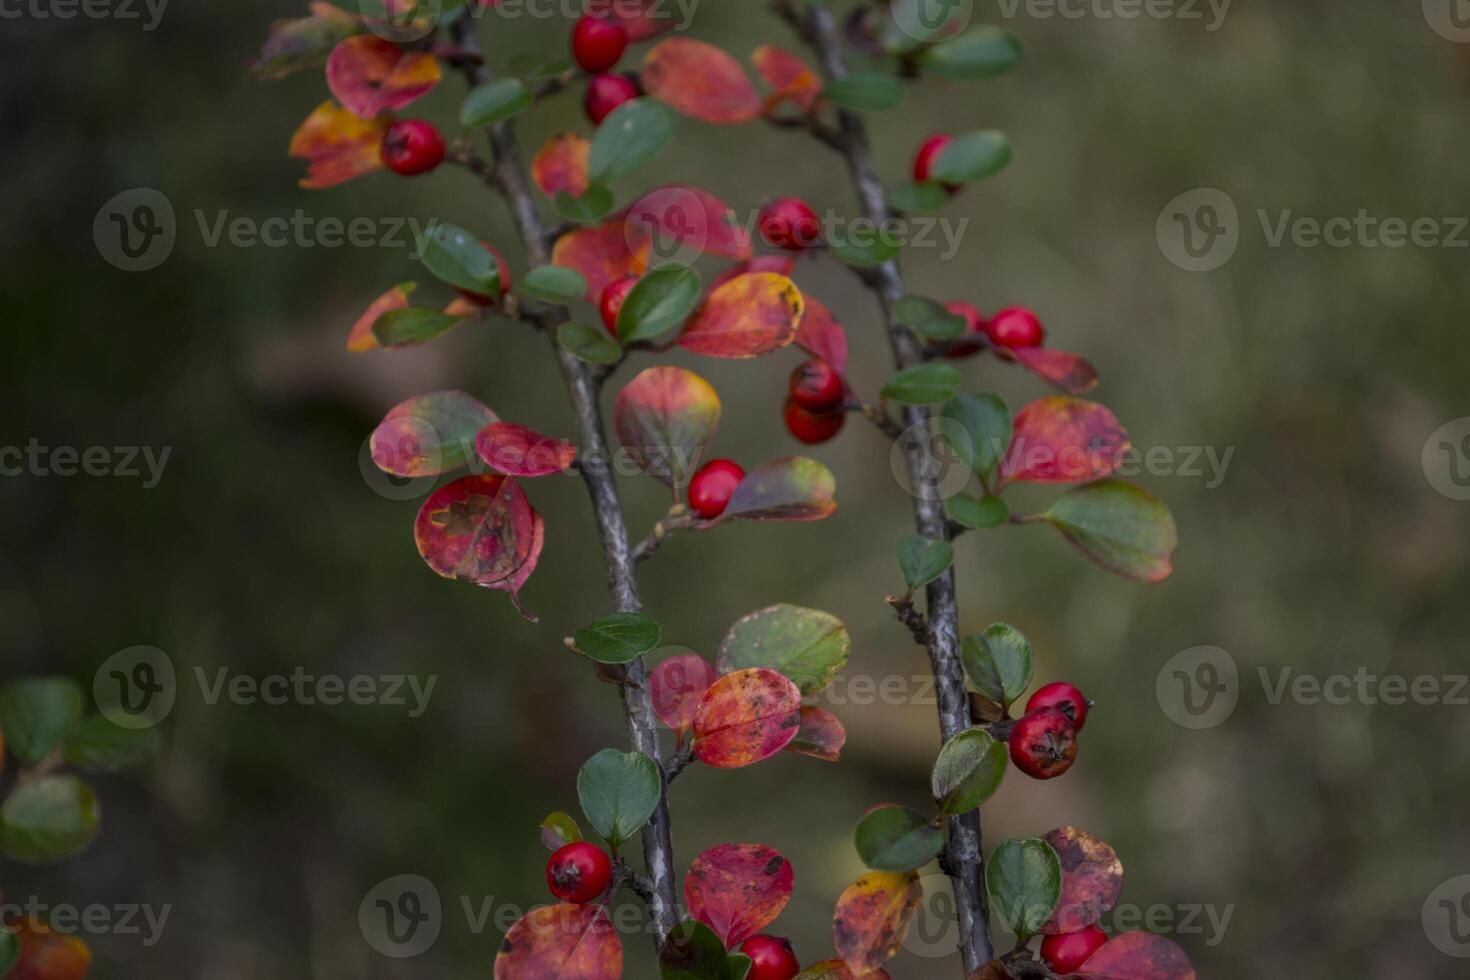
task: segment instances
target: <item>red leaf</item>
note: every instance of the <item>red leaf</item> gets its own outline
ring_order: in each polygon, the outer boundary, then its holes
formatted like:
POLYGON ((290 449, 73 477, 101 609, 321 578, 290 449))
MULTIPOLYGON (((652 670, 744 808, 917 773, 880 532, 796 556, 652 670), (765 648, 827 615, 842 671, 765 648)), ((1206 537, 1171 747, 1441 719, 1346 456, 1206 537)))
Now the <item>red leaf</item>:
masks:
POLYGON ((798 57, 774 45, 764 45, 757 48, 753 54, 753 63, 764 80, 773 90, 764 101, 765 112, 769 113, 786 101, 794 102, 803 109, 810 110, 822 92, 822 82, 817 73, 798 57))
POLYGON ((583 276, 588 285, 587 299, 595 304, 608 284, 632 274, 641 274, 645 267, 646 252, 636 255, 630 246, 628 233, 624 222, 620 219, 594 227, 578 228, 560 237, 553 248, 552 261, 554 265, 573 269, 583 276))
POLYGON ((755 88, 737 60, 720 48, 704 42, 682 37, 665 40, 649 51, 644 59, 641 80, 646 90, 682 114, 708 122, 720 124, 745 122, 760 115, 762 105, 755 88))
POLYGON ((619 392, 613 410, 614 428, 621 444, 630 451, 642 470, 671 485, 682 485, 698 466, 706 446, 715 434, 721 415, 721 402, 714 389, 705 379, 683 368, 666 366, 645 369, 619 392))
POLYGON ((1097 385, 1099 378, 1095 367, 1085 359, 1073 354, 1041 347, 1017 348, 1010 352, 1020 364, 1044 380, 1069 393, 1076 395, 1084 393, 1097 385))
POLYGON ((748 260, 736 263, 728 267, 715 277, 709 289, 712 291, 732 279, 751 272, 774 272, 790 278, 795 267, 795 257, 785 254, 765 254, 754 256, 748 260))
POLYGON ((522 918, 507 933, 494 963, 494 980, 619 980, 622 974, 623 954, 621 941, 609 922, 604 906, 560 904, 536 909, 522 918))
POLYGON ((1062 871, 1062 886, 1059 900, 1053 914, 1041 928, 1043 934, 1052 935, 1081 930, 1098 922, 1116 903, 1123 885, 1123 867, 1114 849, 1103 841, 1075 827, 1068 826, 1051 831, 1043 837, 1059 855, 1062 871))
POLYGON ((354 323, 349 333, 346 346, 349 352, 364 352, 380 347, 372 331, 373 325, 381 315, 392 310, 406 308, 409 304, 409 297, 416 288, 416 283, 406 282, 397 285, 377 298, 354 323))
POLYGON ((752 246, 750 232, 740 224, 734 210, 720 198, 708 191, 691 185, 679 184, 658 188, 645 194, 624 213, 624 219, 640 254, 653 254, 664 260, 675 260, 689 265, 705 253, 746 260, 751 254, 752 246))
POLYGON ((737 485, 722 517, 732 519, 794 521, 821 521, 835 512, 838 506, 834 498, 835 480, 830 470, 824 465, 806 457, 787 457, 753 468, 737 485))
POLYGON ((693 722, 695 756, 714 768, 739 768, 755 764, 779 752, 795 739, 799 731, 801 693, 793 682, 777 671, 764 668, 753 668, 728 674, 714 683, 702 698, 693 722))
POLYGON ((825 305, 810 295, 803 292, 804 311, 794 342, 806 351, 827 362, 841 375, 845 375, 848 355, 848 344, 845 330, 825 305))
POLYGON ((406 50, 383 38, 368 33, 347 38, 335 47, 328 59, 326 73, 329 88, 341 104, 362 119, 371 119, 387 111, 400 109, 432 90, 441 78, 441 68, 434 56, 425 52, 406 50))
POLYGON ((691 317, 678 341, 681 346, 694 353, 721 358, 749 358, 772 352, 790 344, 794 338, 804 310, 803 296, 791 280, 777 273, 761 272, 737 276, 715 289, 691 317))
POLYGON ((862 976, 876 970, 898 953, 913 918, 923 898, 923 890, 917 872, 902 873, 871 872, 849 886, 838 899, 833 922, 834 948, 853 973, 862 976))
POLYGON ((1138 932, 1130 932, 1113 937, 1085 961, 1077 976, 1102 980, 1195 980, 1196 973, 1186 953, 1173 942, 1153 934, 1138 932))
POLYGON ((1011 443, 1000 466, 1000 482, 1077 483, 1095 480, 1111 474, 1130 445, 1129 436, 1109 409, 1097 403, 1063 396, 1052 396, 1029 403, 1015 416, 1011 443))
POLYGON ((685 880, 686 905, 692 918, 709 926, 729 949, 758 933, 778 917, 789 901, 793 891, 794 873, 790 863, 777 850, 757 844, 725 844, 705 851, 695 859, 685 880))
POLYGON ((718 677, 715 667, 698 654, 686 654, 672 657, 662 662, 649 673, 649 687, 653 710, 664 724, 681 737, 692 725, 703 696, 718 677))
POLYGON ((547 195, 553 197, 559 192, 565 192, 579 198, 586 192, 589 182, 590 141, 573 133, 564 133, 548 140, 536 154, 531 163, 532 175, 538 187, 547 195))
POLYGON ((577 448, 569 442, 545 436, 523 426, 508 423, 496 422, 481 428, 475 439, 475 448, 480 458, 493 470, 510 476, 534 478, 563 472, 573 464, 577 455, 577 448))
POLYGON ((16 933, 20 949, 19 955, 7 976, 8 980, 83 980, 88 975, 92 960, 91 950, 83 940, 73 935, 63 935, 53 931, 51 927, 33 915, 6 921, 5 925, 16 933))
POLYGON ((410 398, 391 409, 373 432, 370 441, 371 456, 375 464, 385 472, 404 477, 432 476, 454 471, 469 462, 476 433, 485 426, 497 421, 496 413, 463 391, 449 390, 410 398))
POLYGON ((535 568, 544 542, 544 524, 513 479, 500 475, 482 474, 463 477, 437 490, 424 503, 415 522, 415 539, 422 558, 438 575, 508 592, 520 611, 518 593, 535 568))
POLYGON ((837 762, 846 739, 845 728, 837 717, 823 709, 809 706, 800 708, 800 728, 797 736, 787 747, 787 751, 809 756, 828 762, 837 762))
POLYGON ((328 100, 317 107, 294 133, 289 148, 290 156, 309 160, 308 176, 299 182, 302 188, 321 189, 333 186, 381 168, 380 144, 389 123, 387 119, 362 120, 328 100))

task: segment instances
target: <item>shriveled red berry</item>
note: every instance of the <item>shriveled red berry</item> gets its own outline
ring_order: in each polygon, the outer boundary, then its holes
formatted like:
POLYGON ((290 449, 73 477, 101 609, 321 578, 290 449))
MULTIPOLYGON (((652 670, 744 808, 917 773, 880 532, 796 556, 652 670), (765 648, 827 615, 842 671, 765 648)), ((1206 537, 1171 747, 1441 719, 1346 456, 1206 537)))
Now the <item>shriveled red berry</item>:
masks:
POLYGON ((617 316, 628 294, 637 282, 639 277, 631 275, 622 279, 616 280, 604 287, 599 302, 600 315, 604 326, 613 337, 617 339, 617 316))
POLYGON ((787 398, 784 409, 784 420, 789 432, 801 442, 814 445, 828 441, 840 431, 845 421, 846 416, 844 412, 815 413, 803 407, 793 399, 787 398))
MULTIPOLYGON (((482 241, 481 243, 495 258, 499 275, 502 296, 512 288, 512 280, 509 267, 501 253, 491 245, 482 241)), ((460 287, 456 287, 457 292, 468 300, 483 306, 490 306, 495 304, 497 300, 486 294, 477 293, 460 287)))
POLYGON ((813 413, 825 414, 838 410, 842 405, 845 395, 845 385, 841 376, 827 361, 814 357, 804 362, 795 369, 790 377, 789 388, 790 397, 797 405, 813 413))
POLYGON ((588 842, 582 841, 566 845, 554 852, 548 862, 546 869, 547 880, 551 893, 560 900, 576 904, 586 904, 602 896, 611 882, 613 867, 610 857, 600 848, 588 842))
POLYGON ((385 132, 380 145, 380 156, 385 166, 396 173, 407 176, 420 174, 433 170, 443 161, 445 154, 445 141, 434 125, 424 120, 414 119, 400 119, 391 123, 385 132))
POLYGON ((688 490, 688 505, 701 517, 707 520, 717 517, 726 509, 736 488, 745 475, 745 470, 729 459, 716 459, 701 467, 692 477, 688 490))
POLYGON ((1041 946, 1041 955, 1057 974, 1066 974, 1078 971, 1089 957, 1108 941, 1107 933, 1095 924, 1083 930, 1045 937, 1041 946))
POLYGON ((760 934, 747 939, 740 947, 740 951, 751 959, 751 965, 746 980, 791 980, 801 970, 788 939, 760 934))
POLYGON ((1013 726, 1009 739, 1009 749, 1012 760, 1021 771, 1036 779, 1050 779, 1061 775, 1071 768, 1078 751, 1075 726, 1060 708, 1048 707, 1027 714, 1013 726))
POLYGON ((588 73, 600 73, 611 69, 621 58, 629 42, 627 33, 623 26, 612 20, 588 15, 579 19, 573 31, 572 42, 573 55, 578 65, 588 73))
MULTIPOLYGON (((985 317, 978 308, 969 303, 961 301, 955 301, 947 304, 945 308, 949 313, 961 315, 966 320, 966 334, 985 334, 985 317)), ((973 355, 982 349, 981 345, 973 344, 960 344, 950 349, 947 356, 951 358, 959 358, 973 355)))
POLYGON ((619 106, 639 96, 638 86, 629 78, 621 74, 602 73, 594 76, 589 83, 584 104, 586 113, 593 124, 598 125, 619 106))
POLYGON ((758 228, 765 241, 774 246, 790 251, 803 251, 819 243, 821 238, 821 226, 818 216, 806 202, 794 197, 776 198, 766 203, 759 214, 758 228))
MULTIPOLYGON (((947 146, 953 142, 954 136, 941 132, 931 136, 921 144, 915 156, 913 166, 913 174, 915 181, 929 181, 934 162, 947 146)), ((944 188, 953 194, 959 189, 959 185, 943 184, 944 188)))
POLYGON ((1076 731, 1080 732, 1083 728, 1088 714, 1090 703, 1080 690, 1070 683, 1062 682, 1055 682, 1044 686, 1035 692, 1026 704, 1026 713, 1049 707, 1059 708, 1071 720, 1076 731))
POLYGON ((1041 346, 1044 340, 1044 331, 1041 321, 1033 311, 1024 307, 1008 307, 999 311, 984 324, 985 332, 996 345, 1011 349, 1041 346))

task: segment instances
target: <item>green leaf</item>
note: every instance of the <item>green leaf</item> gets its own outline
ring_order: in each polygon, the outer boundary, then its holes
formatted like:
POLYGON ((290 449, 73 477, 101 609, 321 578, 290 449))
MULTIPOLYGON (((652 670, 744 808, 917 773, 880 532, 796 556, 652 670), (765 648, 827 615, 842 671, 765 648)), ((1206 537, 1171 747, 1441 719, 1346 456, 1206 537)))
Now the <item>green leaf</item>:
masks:
POLYGON ((957 389, 960 379, 958 371, 953 366, 929 363, 917 365, 902 370, 892 375, 880 392, 884 398, 910 405, 928 405, 943 402, 951 397, 957 389))
POLYGON ((478 86, 471 91, 465 99, 460 110, 460 123, 467 128, 480 127, 512 117, 527 108, 533 102, 533 94, 520 79, 507 77, 497 79, 478 86))
POLYGON ((78 778, 68 775, 53 775, 16 785, 0 809, 0 850, 7 856, 22 863, 38 864, 59 860, 82 851, 96 836, 100 819, 96 799, 89 787, 78 778))
POLYGON ((559 191, 554 200, 557 211, 564 218, 579 223, 589 223, 597 220, 611 211, 616 202, 613 192, 604 185, 594 183, 590 184, 582 196, 576 197, 565 191, 559 191))
POLYGON ((658 623, 644 615, 636 613, 615 613, 600 618, 589 626, 575 631, 574 641, 582 654, 597 662, 612 664, 625 664, 658 646, 661 636, 661 629, 658 623))
POLYGON ((1032 838, 1021 840, 1006 840, 996 847, 985 863, 986 885, 990 895, 992 909, 1017 935, 1023 942, 1035 935, 1050 916, 1060 898, 1062 882, 1060 860, 1051 846, 1041 839, 1032 838))
POLYGON ((676 118, 673 110, 655 99, 639 98, 628 101, 617 108, 599 125, 592 141, 589 160, 589 177, 598 182, 616 179, 632 173, 659 153, 673 137, 676 118))
POLYGON ((1005 746, 982 729, 970 729, 954 736, 942 748, 932 772, 932 790, 943 814, 952 816, 965 813, 978 807, 993 795, 1000 786, 1008 765, 1008 754, 1005 746))
POLYGON ((902 83, 896 76, 884 72, 860 70, 852 72, 842 79, 831 82, 823 89, 822 96, 839 107, 860 112, 891 110, 903 102, 904 88, 902 83))
POLYGON ((1172 570, 1172 554, 1177 545, 1177 532, 1172 515, 1164 504, 1143 488, 1121 480, 1108 479, 1079 487, 1057 500, 1043 517, 1070 541, 1100 565, 1122 576, 1142 582, 1156 582, 1168 577, 1172 570))
POLYGON ((855 831, 854 838, 857 852, 866 866, 874 870, 899 873, 918 869, 937 857, 944 844, 944 834, 937 822, 913 810, 894 805, 887 805, 873 809, 862 818, 855 831))
POLYGON ((427 237, 421 262, 439 279, 451 285, 469 292, 498 299, 502 291, 498 261, 493 253, 467 231, 454 225, 438 223, 427 237))
POLYGON ((956 38, 926 49, 919 58, 922 65, 934 73, 945 77, 959 79, 977 79, 993 77, 1008 71, 1021 60, 1023 49, 1020 40, 1010 32, 994 26, 987 25, 976 28, 956 38))
POLYGON ((698 271, 686 266, 672 265, 651 271, 640 278, 628 293, 617 315, 616 327, 620 341, 625 344, 654 338, 683 323, 701 300, 702 283, 698 271))
POLYGON ((547 848, 554 851, 568 844, 583 840, 580 828, 574 818, 562 811, 557 811, 548 815, 541 823, 541 839, 547 848))
POLYGON ((571 60, 562 56, 553 56, 521 51, 511 55, 507 63, 510 72, 518 76, 533 80, 542 80, 549 79, 564 73, 573 67, 571 60))
POLYGON ((752 962, 745 954, 727 952, 719 937, 709 926, 697 921, 687 920, 676 925, 659 954, 659 980, 744 980, 752 962))
POLYGON ((662 791, 662 778, 657 765, 643 753, 605 749, 592 757, 581 769, 577 782, 579 799, 584 812, 593 826, 614 849, 637 833, 648 820, 658 804, 662 791))
POLYGON ((752 668, 768 668, 778 671, 797 685, 803 696, 811 696, 824 690, 845 664, 850 653, 851 641, 849 631, 842 621, 827 612, 785 604, 779 604, 746 615, 730 627, 723 640, 717 658, 717 666, 721 674, 752 668))
POLYGON ((993 175, 1004 169, 1012 160, 1012 148, 1006 136, 998 130, 984 130, 970 133, 957 137, 939 153, 931 168, 930 179, 949 184, 961 184, 973 182, 993 175))
POLYGON ((881 230, 875 230, 871 234, 865 233, 859 238, 840 238, 834 235, 829 242, 829 249, 840 260, 855 267, 864 268, 876 266, 891 260, 899 253, 901 244, 887 237, 886 233, 881 230))
POLYGON ((622 355, 622 349, 602 330, 585 324, 573 322, 561 325, 557 331, 557 342, 585 362, 601 365, 610 365, 616 363, 622 355))
POLYGON ((892 209, 903 212, 915 212, 936 210, 944 206, 950 198, 949 193, 938 183, 931 181, 894 184, 888 188, 887 197, 892 209))
POLYGON ((18 934, 0 926, 0 980, 10 976, 19 959, 21 951, 21 946, 18 934))
POLYGON ((961 658, 966 676, 982 694, 1007 709, 1023 695, 1031 683, 1033 672, 1033 653, 1026 638, 1015 628, 1005 624, 992 624, 983 633, 967 637, 962 644, 961 658))
POLYGON ((925 585, 942 575, 953 563, 953 547, 950 542, 930 539, 916 534, 905 536, 898 546, 898 559, 906 584, 913 590, 925 585))
POLYGON ((898 322, 924 336, 939 339, 950 339, 963 335, 967 329, 967 322, 963 316, 949 312, 937 301, 922 296, 905 296, 895 304, 894 315, 898 322))
POLYGON ((974 471, 983 475, 993 470, 1004 456, 1011 439, 1013 424, 1011 413, 1005 401, 997 395, 986 393, 978 395, 961 394, 944 406, 942 417, 957 423, 959 427, 941 424, 940 430, 960 458, 974 471))
POLYGON ((17 680, 0 689, 0 733, 4 734, 5 744, 23 764, 34 765, 59 745, 70 728, 81 718, 84 708, 84 695, 80 687, 68 678, 49 677, 17 680))
POLYGON ((948 510, 950 517, 969 528, 978 529, 990 529, 1002 526, 1008 523, 1010 518, 1010 508, 1003 498, 995 496, 980 498, 962 494, 948 499, 948 510))
POLYGON ((447 331, 460 323, 462 318, 433 309, 422 307, 407 307, 385 312, 373 323, 372 334, 383 348, 393 348, 422 344, 447 331))
POLYGON ((545 265, 530 270, 520 284, 520 291, 529 296, 549 302, 558 303, 569 303, 580 299, 587 293, 587 285, 585 279, 574 269, 557 266, 545 265))
POLYGON ((114 772, 138 766, 149 760, 159 750, 160 738, 156 729, 125 729, 114 724, 103 715, 95 714, 76 725, 63 743, 63 756, 68 763, 93 771, 114 772))

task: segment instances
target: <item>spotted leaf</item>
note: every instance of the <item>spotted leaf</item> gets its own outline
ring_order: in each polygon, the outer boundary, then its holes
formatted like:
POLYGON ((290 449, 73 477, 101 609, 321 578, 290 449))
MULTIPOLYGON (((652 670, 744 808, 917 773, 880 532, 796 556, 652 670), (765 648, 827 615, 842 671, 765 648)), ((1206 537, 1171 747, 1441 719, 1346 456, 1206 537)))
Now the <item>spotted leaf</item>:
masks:
POLYGON ((739 768, 755 764, 779 752, 795 739, 799 731, 801 693, 795 684, 781 673, 768 669, 750 669, 728 674, 711 686, 702 699, 693 721, 695 755, 701 761, 715 768, 739 768))
POLYGON ((857 880, 844 891, 837 902, 833 924, 834 947, 849 969, 858 976, 865 976, 877 970, 900 951, 903 940, 923 897, 923 889, 918 875, 913 872, 900 873, 872 872, 857 880))
POLYGON ((811 696, 824 690, 846 663, 851 649, 850 633, 843 622, 830 613, 788 604, 777 604, 746 615, 732 624, 723 639, 716 663, 723 674, 760 667, 778 671, 795 683, 803 696, 811 696))
POLYGON ((465 476, 437 490, 424 503, 415 522, 415 538, 421 556, 437 574, 509 593, 518 610, 529 617, 520 607, 518 594, 537 564, 544 541, 544 523, 513 479, 493 473, 465 476))
POLYGON ((679 345, 694 353, 721 358, 750 358, 772 352, 790 344, 795 337, 805 308, 802 294, 790 279, 777 273, 761 272, 739 276, 714 289, 689 321, 679 339, 679 345))
POLYGON ((829 762, 837 762, 847 738, 845 728, 837 717, 824 709, 805 705, 800 710, 800 727, 796 738, 786 747, 786 751, 808 756, 829 762))
POLYGON ((1098 479, 1112 473, 1131 444, 1129 437, 1110 410, 1097 403, 1065 396, 1053 396, 1034 401, 1022 408, 1015 416, 1010 444, 1000 466, 1000 482, 1080 483, 1098 479))
POLYGON ((1077 931, 1094 924, 1117 903, 1123 884, 1123 866, 1114 849, 1103 841, 1075 827, 1068 826, 1051 831, 1043 838, 1057 854, 1061 862, 1062 879, 1061 894, 1055 909, 1040 931, 1048 935, 1077 931))
POLYGON ((617 980, 622 976, 623 958, 622 944, 602 905, 580 905, 561 904, 535 909, 513 925, 506 935, 494 964, 494 980, 547 980, 552 977, 567 980, 617 980))
POLYGON ((794 874, 790 863, 776 850, 759 844, 724 844, 703 852, 694 861, 685 880, 685 899, 691 917, 712 929, 728 949, 758 933, 777 918, 787 905, 793 892, 794 874))

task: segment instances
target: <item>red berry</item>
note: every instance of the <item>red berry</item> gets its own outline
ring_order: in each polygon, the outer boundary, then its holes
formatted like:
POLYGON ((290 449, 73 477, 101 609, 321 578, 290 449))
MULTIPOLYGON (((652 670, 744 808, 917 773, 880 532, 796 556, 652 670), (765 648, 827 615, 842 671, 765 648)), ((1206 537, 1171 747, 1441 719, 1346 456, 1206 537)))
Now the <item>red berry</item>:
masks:
POLYGON ((740 951, 751 959, 751 965, 746 980, 791 980, 801 969, 788 940, 762 934, 751 937, 740 946, 740 951))
POLYGON ((599 307, 602 322, 613 338, 617 339, 617 318, 629 292, 638 281, 639 276, 632 275, 616 280, 605 286, 600 296, 599 307))
POLYGON ((627 33, 623 26, 611 20, 593 16, 582 16, 573 30, 572 45, 575 60, 582 69, 593 74, 607 71, 620 60, 629 42, 627 33))
POLYGON ((427 121, 415 119, 401 119, 393 122, 384 133, 380 148, 380 156, 385 166, 398 174, 408 176, 424 173, 433 170, 443 161, 445 154, 445 143, 437 128, 427 121))
POLYGON ((817 215, 809 205, 797 198, 789 197, 770 200, 761 210, 758 221, 758 227, 762 236, 769 244, 790 251, 803 251, 818 243, 821 238, 821 226, 817 215))
POLYGON ((999 311, 984 324, 985 332, 996 345, 1012 349, 1041 346, 1044 339, 1044 330, 1040 320, 1032 310, 1024 307, 1009 307, 999 311))
MULTIPOLYGON (((946 305, 946 311, 963 316, 966 322, 966 332, 970 334, 985 334, 985 317, 976 307, 971 304, 961 301, 955 301, 946 305)), ((980 351, 983 347, 973 344, 963 344, 953 347, 946 356, 953 358, 970 356, 980 351)))
POLYGON ((800 441, 807 444, 819 444, 827 441, 836 435, 842 427, 846 419, 845 412, 813 413, 789 397, 785 404, 784 413, 785 424, 792 435, 800 441))
POLYGON ((845 398, 845 385, 840 375, 824 360, 814 358, 806 361, 796 368, 790 377, 789 390, 791 400, 804 409, 817 414, 827 414, 839 409, 845 398))
POLYGON ((1078 751, 1075 726, 1060 708, 1048 707, 1029 713, 1014 725, 1009 738, 1010 755, 1016 766, 1026 774, 1038 779, 1050 779, 1061 775, 1071 768, 1078 751))
MULTIPOLYGON (((936 133, 923 142, 917 152, 913 164, 913 175, 915 180, 920 182, 929 180, 933 164, 940 154, 955 139, 948 133, 936 133)), ((944 188, 951 193, 957 192, 959 185, 943 184, 944 188)))
POLYGON ((1078 688, 1066 682, 1055 682, 1044 686, 1034 693, 1025 706, 1028 713, 1047 707, 1059 708, 1071 720, 1076 731, 1080 732, 1084 727, 1090 703, 1078 688))
POLYGON ((739 465, 728 459, 716 459, 701 467, 692 477, 688 490, 688 505, 701 517, 708 520, 717 517, 726 509, 737 486, 745 476, 745 472, 739 465))
MULTIPOLYGON (((502 296, 510 290, 512 286, 510 270, 503 257, 494 247, 482 241, 481 243, 495 258, 499 275, 502 296)), ((460 287, 455 288, 463 297, 483 306, 492 306, 498 301, 488 295, 474 292, 460 287)))
POLYGON ((1107 934, 1095 924, 1079 931, 1045 937, 1041 946, 1041 955, 1052 967, 1056 973, 1065 974, 1076 972, 1094 952, 1109 940, 1107 934))
POLYGON ((584 841, 566 845, 554 852, 548 862, 546 872, 548 885, 552 894, 563 901, 578 904, 586 904, 602 896, 611 882, 613 867, 610 857, 599 847, 584 841))
POLYGON ((619 106, 638 97, 639 92, 636 84, 629 78, 623 75, 606 73, 596 75, 590 80, 585 100, 585 111, 594 125, 598 125, 619 106))

